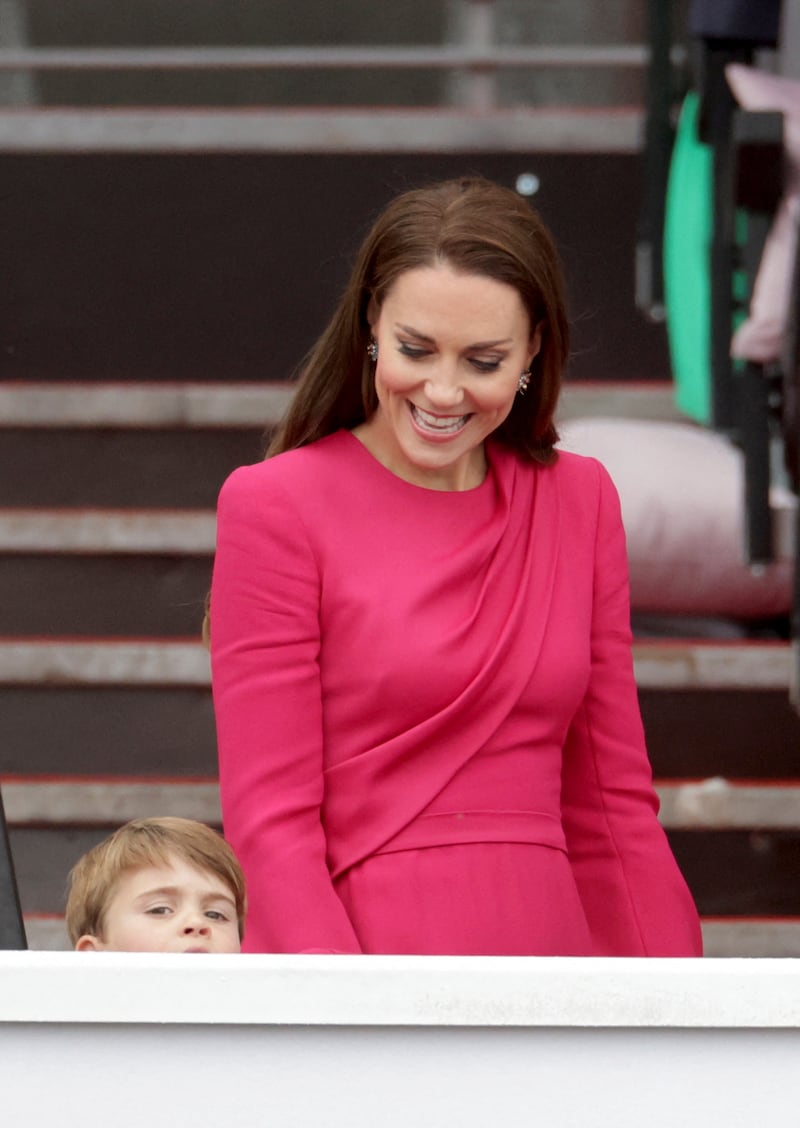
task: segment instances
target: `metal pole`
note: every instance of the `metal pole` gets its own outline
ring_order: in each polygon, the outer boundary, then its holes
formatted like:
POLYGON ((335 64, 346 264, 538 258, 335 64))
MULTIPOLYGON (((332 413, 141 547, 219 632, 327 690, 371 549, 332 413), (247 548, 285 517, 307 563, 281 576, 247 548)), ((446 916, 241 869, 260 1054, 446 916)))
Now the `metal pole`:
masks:
POLYGON ((23 950, 27 948, 27 942, 17 887, 2 799, 0 794, 0 950, 23 950))
POLYGON ((636 256, 636 306, 654 321, 663 321, 665 316, 663 273, 663 237, 667 186, 674 134, 671 117, 673 99, 671 53, 672 25, 672 0, 648 0, 648 35, 650 54, 647 76, 644 164, 644 194, 636 256))

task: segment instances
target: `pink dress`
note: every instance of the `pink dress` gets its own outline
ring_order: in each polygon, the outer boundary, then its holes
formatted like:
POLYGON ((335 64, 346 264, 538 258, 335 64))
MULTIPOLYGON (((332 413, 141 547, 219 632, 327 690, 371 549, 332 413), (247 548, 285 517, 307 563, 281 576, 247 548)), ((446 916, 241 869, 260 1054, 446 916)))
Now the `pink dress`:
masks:
POLYGON ((617 496, 605 470, 595 461, 562 452, 551 467, 532 466, 498 444, 488 444, 489 475, 480 487, 460 493, 414 487, 383 468, 350 432, 341 431, 315 444, 233 472, 221 491, 212 597, 212 664, 224 830, 246 869, 250 903, 244 950, 496 955, 698 955, 701 949, 698 916, 658 820, 632 669, 625 546, 617 496))

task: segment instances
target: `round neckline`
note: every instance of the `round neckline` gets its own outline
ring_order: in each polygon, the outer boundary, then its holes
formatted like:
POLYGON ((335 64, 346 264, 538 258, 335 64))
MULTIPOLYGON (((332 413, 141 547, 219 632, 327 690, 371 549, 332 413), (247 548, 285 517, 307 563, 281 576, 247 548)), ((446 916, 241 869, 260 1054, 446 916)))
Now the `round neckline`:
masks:
POLYGON ((439 496, 452 499, 456 497, 475 498, 488 489, 493 475, 493 447, 490 441, 485 442, 487 473, 478 485, 465 490, 436 489, 411 482, 395 473, 383 464, 351 430, 343 428, 337 434, 345 435, 363 454, 365 458, 380 476, 397 484, 398 488, 414 491, 418 494, 432 497, 439 496))

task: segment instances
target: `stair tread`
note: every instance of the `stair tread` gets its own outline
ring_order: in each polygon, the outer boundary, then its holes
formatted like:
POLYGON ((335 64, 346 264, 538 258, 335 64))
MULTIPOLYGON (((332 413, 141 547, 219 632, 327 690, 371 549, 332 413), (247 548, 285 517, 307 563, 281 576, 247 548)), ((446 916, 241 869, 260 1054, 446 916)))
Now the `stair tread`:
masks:
MULTIPOLYGON (((208 653, 199 638, 125 638, 119 639, 50 637, 46 638, 8 637, 0 637, 0 684, 21 684, 50 680, 80 684, 209 684, 208 653)), ((672 639, 667 641, 647 639, 633 641, 634 670, 640 688, 678 689, 723 688, 789 689, 792 662, 790 644, 778 641, 745 640, 717 641, 672 639)))
MULTIPOLYGON (((293 385, 288 382, 226 382, 209 380, 201 383, 167 381, 152 383, 130 381, 66 382, 10 381, 0 383, 0 425, 8 427, 66 427, 87 428, 103 426, 155 428, 166 427, 261 427, 280 418, 291 400, 293 385)), ((564 382, 558 417, 600 414, 641 418, 681 419, 674 403, 674 387, 670 381, 568 381, 564 382)))
MULTIPOLYGON (((173 814, 219 824, 221 820, 217 779, 211 778, 164 777, 143 779, 107 776, 72 778, 66 775, 59 777, 0 777, 5 814, 9 825, 37 824, 62 825, 118 824, 137 817, 173 814)), ((667 829, 725 830, 729 829, 800 830, 800 778, 780 781, 739 781, 717 778, 685 781, 656 780, 656 789, 661 802, 660 820, 667 829)))
POLYGON ((309 154, 346 153, 441 153, 532 152, 636 154, 641 150, 644 113, 640 106, 602 107, 580 105, 563 107, 517 107, 480 112, 450 108, 393 109, 380 107, 200 108, 161 107, 126 109, 108 108, 15 107, 0 111, 0 153, 76 152, 85 153, 129 152, 144 153, 286 153, 309 154))

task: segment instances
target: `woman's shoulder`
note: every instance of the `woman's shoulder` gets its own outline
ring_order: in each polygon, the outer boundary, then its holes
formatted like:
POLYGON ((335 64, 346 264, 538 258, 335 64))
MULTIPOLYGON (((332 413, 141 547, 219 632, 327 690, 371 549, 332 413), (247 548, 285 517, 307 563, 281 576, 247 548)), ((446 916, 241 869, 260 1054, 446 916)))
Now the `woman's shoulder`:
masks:
POLYGON ((240 466, 231 473, 223 484, 220 497, 232 495, 261 496, 273 492, 303 497, 311 486, 315 491, 319 489, 320 484, 330 480, 332 475, 336 475, 348 461, 349 448, 345 432, 338 432, 308 445, 267 458, 257 463, 240 466))
POLYGON ((610 482, 610 477, 607 470, 599 460, 593 457, 558 448, 556 458, 552 464, 553 468, 561 480, 566 483, 575 483, 585 487, 595 485, 600 489, 606 482, 610 482))
POLYGON ((559 448, 555 450, 551 461, 545 464, 525 459, 511 449, 497 444, 494 449, 494 459, 500 470, 509 470, 513 468, 517 473, 528 474, 535 478, 543 478, 561 491, 603 489, 607 484, 611 485, 610 477, 603 464, 593 457, 579 454, 559 448))

